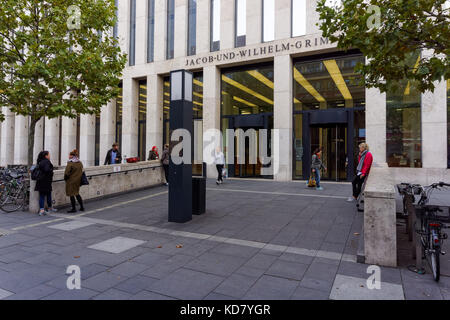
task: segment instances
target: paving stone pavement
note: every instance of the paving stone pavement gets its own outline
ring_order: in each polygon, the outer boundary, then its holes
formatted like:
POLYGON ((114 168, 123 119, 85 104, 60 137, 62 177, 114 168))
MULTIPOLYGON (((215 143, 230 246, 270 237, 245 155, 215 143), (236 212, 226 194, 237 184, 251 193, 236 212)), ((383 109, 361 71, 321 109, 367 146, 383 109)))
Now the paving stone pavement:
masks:
POLYGON ((225 300, 246 299, 258 300, 271 299, 450 299, 450 277, 443 275, 438 285, 429 274, 419 275, 410 271, 403 265, 398 268, 381 268, 381 289, 370 290, 366 285, 368 265, 356 263, 356 254, 364 215, 356 211, 354 204, 345 201, 351 191, 351 184, 323 182, 324 191, 309 190, 303 182, 282 183, 273 181, 228 179, 219 187, 211 180, 207 182, 207 209, 205 215, 195 216, 188 224, 167 223, 167 187, 163 186, 86 203, 87 212, 68 215, 64 210, 44 217, 24 212, 0 214, 0 295, 0 299, 92 299, 99 300, 186 299, 225 300), (67 282, 70 275, 65 272, 70 265, 78 265, 81 271, 81 289, 68 290, 67 282))

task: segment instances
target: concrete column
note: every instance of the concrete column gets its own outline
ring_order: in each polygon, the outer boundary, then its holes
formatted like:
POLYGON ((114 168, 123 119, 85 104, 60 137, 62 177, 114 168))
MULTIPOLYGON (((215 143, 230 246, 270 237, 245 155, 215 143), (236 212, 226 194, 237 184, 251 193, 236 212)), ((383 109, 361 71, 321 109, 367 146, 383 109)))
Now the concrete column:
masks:
POLYGON ((63 117, 62 120, 61 148, 61 166, 65 166, 68 160, 69 153, 76 148, 77 136, 76 138, 77 128, 77 119, 72 119, 67 117, 63 117))
POLYGON ((29 121, 28 116, 16 115, 15 120, 15 129, 14 138, 15 142, 14 153, 14 164, 19 164, 23 165, 27 164, 28 146, 28 137, 29 121))
POLYGON ((165 60, 166 55, 167 31, 167 0, 155 0, 155 38, 154 57, 154 61, 161 61, 165 60))
MULTIPOLYGON (((130 0, 119 0, 118 3, 118 39, 120 47, 122 52, 129 53, 129 44, 130 22, 130 0)), ((143 2, 138 0, 137 2, 143 2)))
POLYGON ((147 104, 146 127, 146 150, 150 150, 153 146, 157 146, 159 150, 162 150, 163 136, 163 78, 154 74, 147 77, 147 104))
POLYGON ((247 14, 246 21, 246 45, 250 45, 257 44, 262 42, 262 13, 263 11, 262 0, 247 0, 246 3, 247 5, 246 10, 247 14))
POLYGON ((226 49, 234 48, 235 44, 235 36, 236 32, 235 21, 235 0, 221 0, 221 11, 220 48, 221 50, 226 49))
POLYGON ((421 110, 422 126, 422 164, 423 168, 447 168, 447 146, 448 142, 447 133, 447 94, 446 81, 444 80, 439 82, 435 82, 435 89, 433 93, 428 91, 422 94, 422 106, 421 110))
MULTIPOLYGON (((220 130, 220 117, 221 95, 221 71, 215 66, 208 66, 203 69, 203 80, 204 85, 203 90, 203 134, 205 134, 207 130, 214 129, 220 130)), ((214 164, 209 164, 207 168, 207 176, 210 178, 216 177, 216 170, 214 164)), ((204 154, 203 159, 208 158, 204 154)), ((225 150, 223 150, 225 155, 225 150)))
MULTIPOLYGON (((115 100, 111 100, 106 106, 101 109, 100 120, 100 151, 99 156, 100 154, 99 164, 103 165, 106 155, 109 149, 111 149, 112 145, 115 141, 116 117, 116 108, 115 110, 116 105, 115 100)), ((121 148, 123 146, 118 146, 121 148)))
POLYGON ((272 163, 275 164, 274 173, 274 179, 277 181, 292 181, 292 150, 293 143, 292 139, 293 125, 293 66, 291 57, 288 54, 283 56, 278 56, 274 58, 274 124, 275 134, 273 138, 274 147, 272 157, 276 157, 272 163))
POLYGON ((122 127, 122 144, 121 148, 123 157, 134 157, 138 156, 138 85, 137 81, 131 78, 123 79, 123 104, 122 127))
POLYGON ((44 149, 50 152, 51 161, 54 166, 58 166, 60 162, 59 155, 59 151, 60 129, 60 118, 48 119, 46 116, 45 121, 45 140, 44 149))
POLYGON ((37 157, 40 152, 44 150, 44 123, 45 119, 41 118, 36 124, 35 129, 34 141, 33 156, 33 163, 36 163, 37 157))
POLYGON ((198 54, 202 53, 206 53, 210 51, 210 15, 211 9, 210 5, 211 1, 209 0, 197 0, 197 19, 196 42, 196 53, 198 54))
POLYGON ((0 152, 1 156, 0 161, 0 166, 6 166, 10 164, 13 164, 14 160, 14 150, 15 144, 14 146, 15 128, 15 114, 10 111, 7 107, 3 107, 3 114, 5 115, 5 119, 2 123, 1 130, 1 142, 0 146, 1 150, 0 152))
MULTIPOLYGON (((385 167, 387 166, 386 159, 386 94, 381 92, 375 88, 366 89, 365 94, 366 108, 365 113, 366 111, 366 142, 369 146, 374 159, 374 164, 385 167)), ((358 152, 358 150, 354 150, 354 152, 358 152)))
POLYGON ((84 114, 80 116, 80 148, 79 152, 80 156, 80 160, 82 161, 84 167, 95 166, 95 115, 84 114))
POLYGON ((275 40, 285 39, 290 38, 291 34, 291 0, 276 0, 275 3, 275 40))
MULTIPOLYGON (((318 28, 320 27, 315 24, 319 21, 319 14, 316 10, 317 6, 317 1, 314 1, 302 0, 306 2, 306 14, 303 14, 299 13, 299 16, 307 18, 306 19, 306 34, 321 33, 320 29, 318 28)), ((297 15, 295 12, 294 14, 294 18, 295 20, 297 15)))
POLYGON ((136 33, 135 56, 135 65, 146 64, 147 42, 147 19, 148 5, 148 1, 136 0, 136 33))
POLYGON ((174 58, 182 57, 186 56, 187 52, 187 42, 188 20, 188 0, 175 0, 175 16, 174 39, 174 58))

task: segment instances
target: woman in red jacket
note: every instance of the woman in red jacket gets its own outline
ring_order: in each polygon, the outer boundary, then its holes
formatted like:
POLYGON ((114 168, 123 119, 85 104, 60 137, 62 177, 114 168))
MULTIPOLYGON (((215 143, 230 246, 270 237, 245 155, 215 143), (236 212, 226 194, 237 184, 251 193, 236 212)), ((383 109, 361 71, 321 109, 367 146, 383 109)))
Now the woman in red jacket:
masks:
POLYGON ((364 182, 370 171, 371 166, 373 161, 373 157, 369 150, 369 146, 365 143, 361 143, 359 146, 360 151, 359 153, 358 160, 357 173, 352 183, 353 189, 353 197, 349 197, 347 201, 351 202, 356 200, 361 192, 361 189, 364 182))

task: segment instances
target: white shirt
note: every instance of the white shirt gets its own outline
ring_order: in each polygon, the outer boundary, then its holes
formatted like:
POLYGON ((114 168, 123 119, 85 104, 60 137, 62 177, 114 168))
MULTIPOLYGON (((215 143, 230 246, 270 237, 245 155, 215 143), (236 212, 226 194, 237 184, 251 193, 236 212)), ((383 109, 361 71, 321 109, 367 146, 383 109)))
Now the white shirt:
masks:
POLYGON ((215 164, 222 165, 226 164, 225 163, 224 155, 223 152, 215 152, 215 164))

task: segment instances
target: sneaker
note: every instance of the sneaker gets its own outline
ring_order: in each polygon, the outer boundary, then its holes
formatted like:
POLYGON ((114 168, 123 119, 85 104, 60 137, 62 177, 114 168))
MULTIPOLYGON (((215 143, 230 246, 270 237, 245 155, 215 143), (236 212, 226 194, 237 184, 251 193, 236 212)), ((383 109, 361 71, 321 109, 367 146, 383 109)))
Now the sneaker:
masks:
POLYGON ((350 197, 345 201, 350 202, 354 202, 355 200, 355 198, 354 197, 350 197))
POLYGON ((43 209, 42 209, 38 212, 39 216, 45 216, 46 214, 45 210, 43 209))
POLYGON ((58 210, 54 208, 48 208, 50 209, 46 210, 46 213, 56 213, 58 210))
POLYGON ((323 190, 323 188, 321 187, 316 187, 316 190, 323 190))
POLYGON ((165 185, 168 186, 169 186, 169 183, 166 182, 165 185))
POLYGON ((66 212, 69 213, 74 213, 78 211, 76 209, 72 209, 66 212))
POLYGON ((216 183, 218 185, 221 183, 217 180, 216 183))

